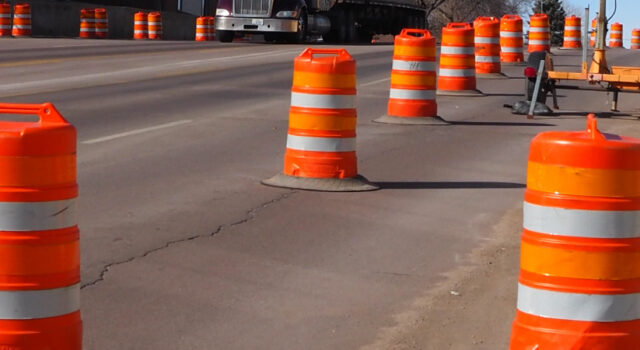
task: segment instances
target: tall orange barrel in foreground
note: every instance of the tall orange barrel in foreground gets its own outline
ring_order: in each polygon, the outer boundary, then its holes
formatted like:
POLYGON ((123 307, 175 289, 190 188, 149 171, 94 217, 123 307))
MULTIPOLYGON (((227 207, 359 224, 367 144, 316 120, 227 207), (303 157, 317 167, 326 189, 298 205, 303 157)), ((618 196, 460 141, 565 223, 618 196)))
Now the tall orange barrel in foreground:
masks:
POLYGON ((633 29, 631 36, 631 44, 630 48, 633 49, 640 49, 640 29, 633 29))
POLYGON ((147 13, 143 12, 136 12, 134 15, 134 24, 133 39, 148 39, 148 30, 147 13))
POLYGON ((546 14, 535 14, 530 17, 529 39, 528 48, 528 52, 543 51, 550 51, 550 36, 549 19, 546 14))
POLYGON ((31 19, 31 9, 30 4, 26 3, 23 3, 14 5, 14 11, 12 31, 12 35, 15 37, 26 37, 31 36, 32 32, 31 19))
POLYGON ((79 38, 95 38, 96 31, 95 18, 95 9, 91 8, 83 8, 80 12, 80 25, 79 38))
POLYGON ((377 122, 397 124, 447 124, 443 119, 437 116, 437 107, 435 90, 436 86, 436 74, 435 70, 436 60, 436 46, 435 39, 428 30, 420 29, 403 29, 400 34, 395 36, 393 62, 391 77, 391 84, 387 115, 375 120, 377 122))
POLYGON ((501 74, 500 53, 500 21, 494 17, 478 17, 474 22, 475 64, 476 73, 477 77, 488 77, 505 76, 501 74))
POLYGON ((0 114, 26 114, 39 116, 39 122, 0 122, 0 257, 0 348, 27 350, 82 350, 82 326, 79 303, 80 283, 79 233, 75 216, 75 201, 78 192, 76 181, 76 129, 62 117, 51 104, 34 105, 0 104, 0 114))
POLYGON ((148 15, 148 38, 158 40, 162 39, 163 31, 162 20, 160 12, 150 12, 148 15))
POLYGON ((609 40, 609 47, 616 48, 617 48, 623 47, 623 25, 620 23, 616 22, 611 25, 610 35, 609 40))
POLYGON ((523 23, 520 16, 507 14, 502 17, 500 23, 500 41, 501 51, 500 56, 502 63, 508 63, 510 64, 522 62, 524 61, 523 47, 523 23))
POLYGON ((590 39, 589 43, 590 47, 594 47, 595 46, 595 42, 597 31, 597 18, 594 18, 591 22, 591 26, 590 39))
POLYGON ((449 23, 447 26, 442 28, 442 37, 439 74, 437 82, 437 94, 444 95, 475 96, 479 96, 483 94, 476 89, 475 60, 474 30, 469 23, 449 23))
POLYGON ((356 63, 345 49, 314 49, 308 48, 295 59, 288 131, 283 173, 264 181, 263 184, 280 187, 327 191, 362 191, 378 189, 357 174, 356 143, 356 63))
POLYGON ((582 47, 581 42, 581 30, 582 26, 581 21, 581 17, 571 16, 565 17, 563 48, 569 49, 580 48, 582 47))
POLYGON ((107 12, 105 8, 95 8, 95 37, 99 39, 104 39, 108 37, 108 16, 107 12))
POLYGON ((520 275, 519 279, 517 310, 512 330, 510 350, 552 349, 636 350, 640 343, 640 140, 598 132, 595 117, 589 115, 586 132, 572 132, 558 131, 541 133, 532 140, 528 163, 527 188, 525 193, 520 275))
POLYGON ((11 36, 11 4, 2 2, 4 3, 0 3, 0 37, 6 37, 11 36))

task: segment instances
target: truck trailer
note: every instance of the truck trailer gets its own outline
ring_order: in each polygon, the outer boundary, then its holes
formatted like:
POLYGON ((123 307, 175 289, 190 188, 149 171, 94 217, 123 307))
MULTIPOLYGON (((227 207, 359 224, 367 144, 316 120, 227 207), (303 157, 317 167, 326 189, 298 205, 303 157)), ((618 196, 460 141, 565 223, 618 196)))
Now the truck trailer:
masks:
POLYGON ((325 42, 340 43, 370 42, 375 34, 397 34, 404 28, 426 28, 426 5, 420 0, 219 0, 216 11, 215 22, 216 37, 222 42, 231 42, 237 34, 264 34, 265 40, 270 41, 297 43, 304 42, 308 37, 321 35, 325 42))

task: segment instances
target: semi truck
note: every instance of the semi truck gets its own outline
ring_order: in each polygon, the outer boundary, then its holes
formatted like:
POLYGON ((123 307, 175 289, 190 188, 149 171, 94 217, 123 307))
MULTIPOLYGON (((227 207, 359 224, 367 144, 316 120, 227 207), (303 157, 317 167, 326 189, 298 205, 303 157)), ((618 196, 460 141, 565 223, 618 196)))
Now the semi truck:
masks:
POLYGON ((397 34, 404 28, 426 28, 426 7, 422 0, 219 0, 216 11, 215 22, 216 37, 222 42, 231 42, 237 34, 264 34, 265 40, 271 42, 275 41, 297 43, 303 42, 311 36, 321 36, 325 42, 342 43, 370 42, 375 34, 397 34))

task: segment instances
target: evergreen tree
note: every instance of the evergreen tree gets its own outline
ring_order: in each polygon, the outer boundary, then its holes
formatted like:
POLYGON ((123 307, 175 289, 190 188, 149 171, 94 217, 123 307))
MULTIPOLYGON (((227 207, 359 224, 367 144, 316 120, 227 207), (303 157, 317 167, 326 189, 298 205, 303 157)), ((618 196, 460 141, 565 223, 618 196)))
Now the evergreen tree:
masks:
POLYGON ((536 0, 532 10, 534 14, 537 13, 545 13, 549 18, 550 26, 551 46, 559 46, 563 43, 564 20, 565 20, 566 12, 563 5, 562 0, 536 0))

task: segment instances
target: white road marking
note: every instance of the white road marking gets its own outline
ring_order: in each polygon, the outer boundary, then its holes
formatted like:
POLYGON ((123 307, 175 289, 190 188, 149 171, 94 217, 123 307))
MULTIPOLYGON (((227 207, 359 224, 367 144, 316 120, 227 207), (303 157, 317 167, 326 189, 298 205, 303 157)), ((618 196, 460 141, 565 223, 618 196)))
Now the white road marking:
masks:
POLYGON ((92 144, 109 141, 120 138, 139 134, 147 132, 176 126, 184 124, 191 123, 193 120, 180 120, 173 122, 167 123, 145 128, 131 130, 129 131, 111 135, 97 138, 84 141, 80 142, 83 144, 92 144))
POLYGON ((390 77, 389 77, 387 78, 386 78, 370 82, 358 85, 360 86, 358 87, 364 87, 373 85, 378 84, 382 82, 389 81, 390 79, 390 77))

